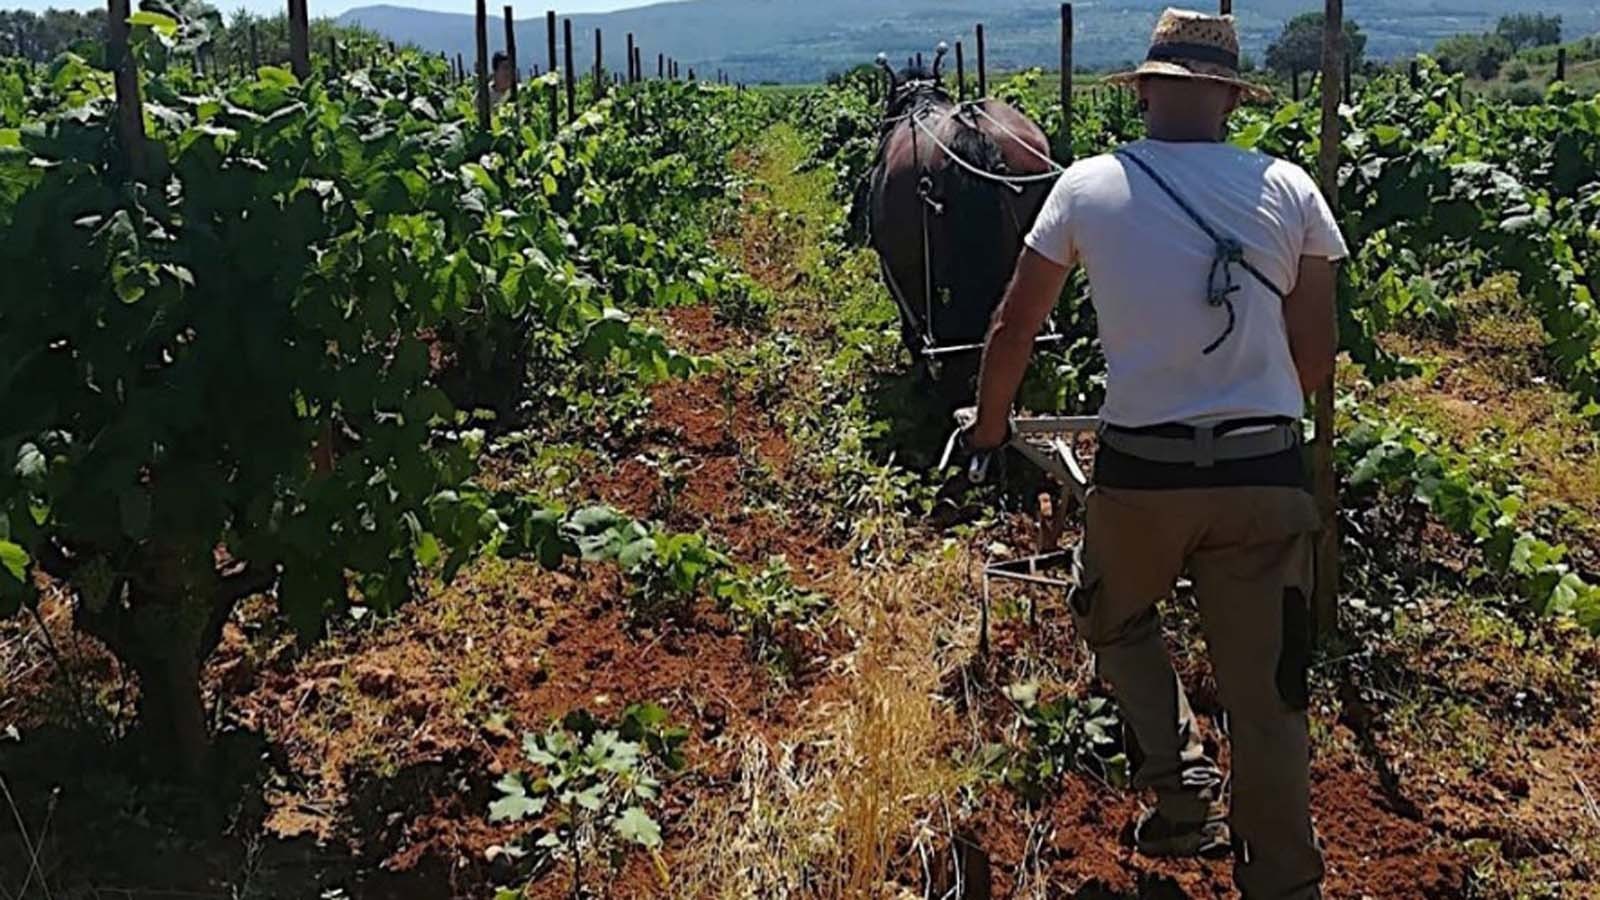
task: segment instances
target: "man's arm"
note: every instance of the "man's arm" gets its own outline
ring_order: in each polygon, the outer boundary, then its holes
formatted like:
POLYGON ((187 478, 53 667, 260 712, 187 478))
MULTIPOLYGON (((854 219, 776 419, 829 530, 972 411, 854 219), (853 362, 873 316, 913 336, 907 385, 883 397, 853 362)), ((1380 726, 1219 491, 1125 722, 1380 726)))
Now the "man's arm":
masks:
POLYGON ((1295 287, 1284 300, 1283 312, 1291 354, 1304 392, 1309 394, 1317 390, 1332 372, 1337 348, 1337 328, 1335 314, 1335 299, 1338 269, 1333 261, 1320 257, 1303 256, 1300 261, 1298 279, 1295 287))
POLYGON ((1025 247, 1003 299, 994 314, 983 353, 978 395, 978 417, 971 433, 971 441, 974 446, 987 449, 999 446, 1006 440, 1011 407, 1030 360, 1034 340, 1059 298, 1066 281, 1068 269, 1025 247))

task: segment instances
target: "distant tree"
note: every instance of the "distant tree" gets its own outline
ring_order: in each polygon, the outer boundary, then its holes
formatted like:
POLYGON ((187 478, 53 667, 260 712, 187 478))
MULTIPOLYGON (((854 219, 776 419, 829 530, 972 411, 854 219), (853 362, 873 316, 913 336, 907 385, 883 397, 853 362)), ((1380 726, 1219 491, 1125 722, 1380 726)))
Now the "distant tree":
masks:
MULTIPOLYGON (((255 28, 257 52, 264 65, 283 65, 289 56, 289 34, 286 14, 281 12, 269 17, 257 15, 241 8, 231 14, 225 26, 218 29, 213 38, 212 52, 227 61, 248 60, 251 28, 255 28)), ((377 33, 359 26, 338 24, 332 18, 319 18, 311 20, 309 29, 311 47, 321 50, 332 37, 348 47, 358 46, 370 48, 381 46, 385 41, 377 33)))
POLYGON ((1539 104, 1544 101, 1544 94, 1532 85, 1526 84, 1518 84, 1513 87, 1504 95, 1505 99, 1515 105, 1522 106, 1530 106, 1539 104))
MULTIPOLYGON (((1316 71, 1321 65, 1324 19, 1322 12, 1308 12, 1295 17, 1286 23, 1281 34, 1267 49, 1265 63, 1267 68, 1281 75, 1290 76, 1297 72, 1316 71)), ((1355 21, 1347 20, 1344 25, 1347 52, 1354 63, 1359 64, 1364 56, 1367 38, 1355 21)))
POLYGON ((1484 80, 1492 79, 1497 76, 1502 65, 1511 57, 1513 52, 1510 44, 1498 35, 1490 34, 1459 34, 1442 40, 1435 49, 1435 57, 1446 72, 1470 74, 1484 80))
POLYGON ((1506 80, 1514 84, 1526 81, 1532 76, 1529 67, 1524 63, 1519 60, 1513 62, 1505 68, 1506 80))
POLYGON ((1496 28, 1495 35, 1502 39, 1515 51, 1535 47, 1560 44, 1563 20, 1560 15, 1549 16, 1541 14, 1520 13, 1501 17, 1496 28))
POLYGON ((92 10, 86 13, 70 10, 50 9, 41 14, 21 9, 0 11, 0 57, 18 57, 36 61, 47 61, 80 41, 100 39, 105 29, 105 14, 103 10, 92 10))

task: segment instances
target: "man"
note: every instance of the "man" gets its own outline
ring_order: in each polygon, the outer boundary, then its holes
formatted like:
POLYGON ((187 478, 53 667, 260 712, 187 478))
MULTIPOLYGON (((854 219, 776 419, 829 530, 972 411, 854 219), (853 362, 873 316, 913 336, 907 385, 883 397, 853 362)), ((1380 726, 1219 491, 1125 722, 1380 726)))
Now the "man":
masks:
POLYGON ((1136 785, 1153 789, 1158 802, 1135 823, 1136 847, 1149 856, 1203 855, 1233 845, 1236 882, 1247 900, 1317 899, 1324 867, 1310 822, 1306 679, 1316 510, 1307 490, 1299 433, 1305 393, 1319 385, 1333 367, 1335 262, 1347 253, 1333 217, 1311 178, 1298 166, 1224 144, 1227 119, 1243 97, 1266 94, 1238 76, 1238 46, 1232 18, 1169 9, 1159 21, 1146 62, 1114 80, 1136 86, 1150 139, 1070 167, 1055 185, 1033 229, 990 331, 982 363, 978 418, 965 437, 974 450, 997 448, 1007 441, 1009 412, 1036 336, 1076 263, 1086 269, 1109 373, 1100 443, 1070 606, 1136 737, 1136 785), (1185 570, 1192 580, 1233 746, 1232 815, 1224 818, 1221 773, 1202 749, 1196 722, 1164 648, 1156 607, 1185 570))
POLYGON ((507 54, 503 52, 496 52, 492 57, 492 76, 490 88, 490 96, 492 105, 497 106, 509 99, 514 75, 511 62, 507 54))

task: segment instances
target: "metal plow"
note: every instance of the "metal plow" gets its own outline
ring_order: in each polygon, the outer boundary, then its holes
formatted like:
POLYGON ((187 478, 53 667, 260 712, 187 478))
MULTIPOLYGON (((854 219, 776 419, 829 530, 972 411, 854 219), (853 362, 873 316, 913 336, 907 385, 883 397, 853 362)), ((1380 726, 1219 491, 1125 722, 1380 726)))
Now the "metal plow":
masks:
MULTIPOLYGON (((1022 558, 988 563, 983 567, 979 648, 980 655, 987 656, 992 583, 998 579, 1067 591, 1073 584, 1070 573, 1074 551, 1059 546, 1071 506, 1085 502, 1090 482, 1077 455, 1076 438, 1097 432, 1100 420, 1094 416, 1040 416, 1012 418, 1009 447, 1044 472, 1055 485, 1057 490, 1040 493, 1036 553, 1022 558)), ((961 434, 976 419, 976 408, 964 408, 954 413, 958 427, 948 440, 939 467, 947 468, 961 434)), ((975 455, 968 465, 966 475, 975 485, 987 482, 994 453, 975 455)), ((1037 604, 1029 598, 1030 623, 1037 627, 1037 604)))

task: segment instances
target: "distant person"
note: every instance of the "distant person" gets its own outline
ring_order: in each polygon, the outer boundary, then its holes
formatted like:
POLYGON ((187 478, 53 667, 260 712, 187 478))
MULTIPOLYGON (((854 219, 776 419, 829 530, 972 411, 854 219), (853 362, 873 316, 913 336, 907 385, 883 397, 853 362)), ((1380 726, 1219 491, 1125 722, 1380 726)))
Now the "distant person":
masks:
POLYGON ((507 54, 503 52, 496 52, 492 57, 492 74, 490 86, 490 96, 492 105, 498 106, 510 98, 514 75, 512 64, 507 54))
POLYGON ((1334 369, 1336 263, 1347 250, 1329 208, 1309 175, 1291 163, 1225 144, 1227 120, 1243 98, 1267 92, 1240 79, 1234 19, 1169 9, 1159 19, 1145 63, 1112 80, 1135 85, 1150 138, 1071 166, 1057 181, 1028 237, 1009 287, 992 320, 981 369, 978 415, 965 440, 974 452, 999 447, 1008 440, 1008 417, 1037 333, 1060 297, 1071 267, 1085 267, 1108 371, 1099 447, 1069 606, 1137 741, 1135 785, 1153 790, 1158 802, 1135 822, 1135 847, 1149 856, 1209 855, 1233 847, 1236 882, 1246 900, 1318 899, 1325 867, 1310 816, 1307 677, 1316 507, 1308 490, 1300 443, 1305 393, 1317 388, 1334 369), (1232 813, 1224 809, 1225 778, 1203 749, 1199 728, 1169 659, 1156 606, 1185 571, 1191 578, 1232 742, 1232 813))

